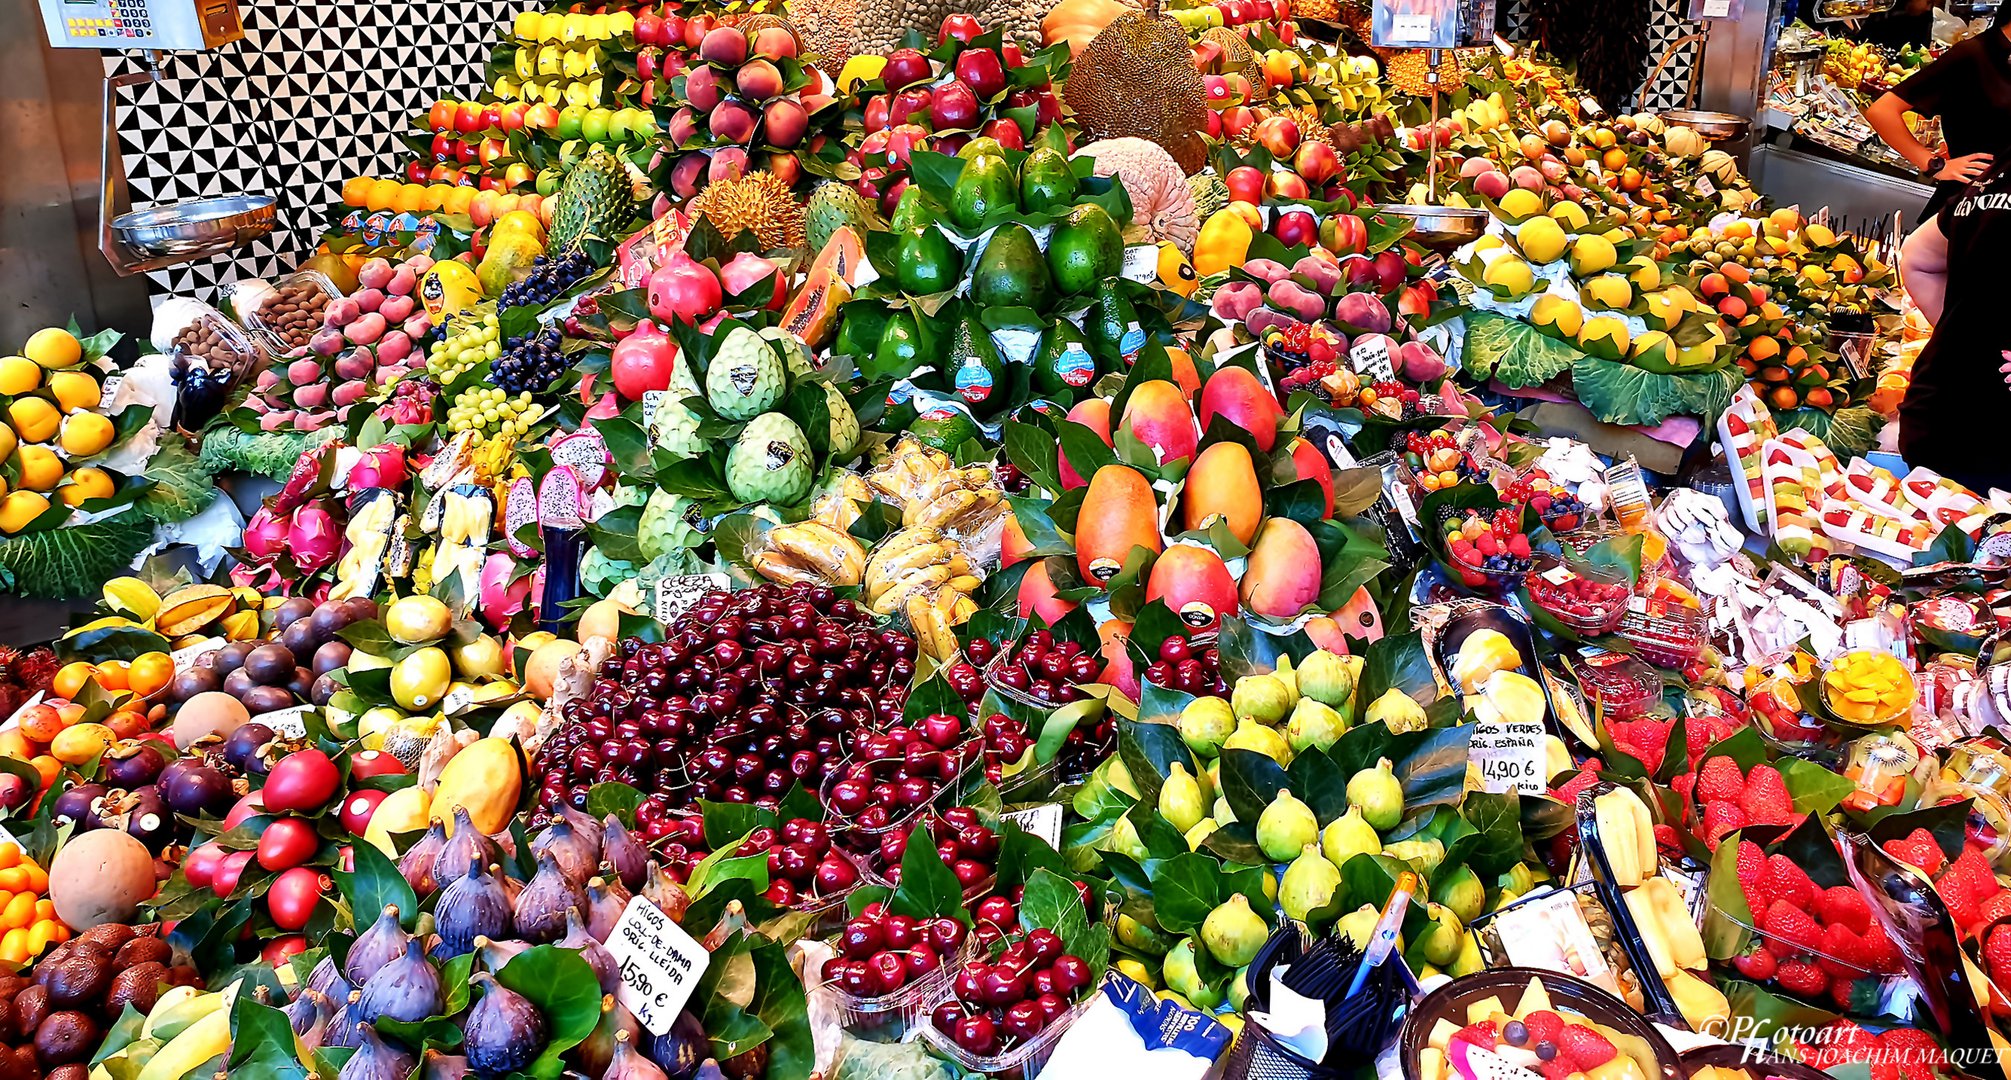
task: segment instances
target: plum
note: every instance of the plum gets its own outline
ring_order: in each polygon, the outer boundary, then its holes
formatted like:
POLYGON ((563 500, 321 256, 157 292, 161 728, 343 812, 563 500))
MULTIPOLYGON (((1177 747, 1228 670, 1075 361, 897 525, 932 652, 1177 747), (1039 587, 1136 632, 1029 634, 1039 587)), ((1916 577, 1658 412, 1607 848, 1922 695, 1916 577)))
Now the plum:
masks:
POLYGON ((1237 281, 1224 284, 1215 292, 1212 302, 1212 310, 1216 317, 1225 320, 1242 320, 1263 303, 1263 288, 1254 282, 1237 281))
POLYGON ((1277 261, 1264 258, 1250 259, 1242 267, 1246 272, 1261 279, 1268 284, 1284 279, 1290 275, 1291 270, 1277 261))
POLYGON ((1337 263, 1309 255, 1298 260, 1292 267, 1293 276, 1301 280, 1315 292, 1324 296, 1332 296, 1339 292, 1342 281, 1342 273, 1337 263))
POLYGON ((1292 280, 1287 278, 1273 282, 1267 292, 1267 304, 1295 317, 1302 322, 1316 320, 1326 313, 1325 299, 1292 280))

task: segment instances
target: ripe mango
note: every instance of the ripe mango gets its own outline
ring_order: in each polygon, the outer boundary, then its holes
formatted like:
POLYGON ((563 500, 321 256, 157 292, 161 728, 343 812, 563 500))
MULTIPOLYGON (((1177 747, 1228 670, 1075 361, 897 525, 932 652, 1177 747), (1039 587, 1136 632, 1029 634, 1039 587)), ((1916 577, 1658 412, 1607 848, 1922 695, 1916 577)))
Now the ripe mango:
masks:
POLYGON ((1295 438, 1290 447, 1291 462, 1297 480, 1313 479, 1321 486, 1324 496, 1323 517, 1332 518, 1334 506, 1334 484, 1331 464, 1319 450, 1304 438, 1295 438))
POLYGON ((1275 444, 1277 423, 1284 418, 1282 409, 1276 399, 1250 370, 1234 366, 1225 366, 1217 371, 1202 388, 1198 406, 1198 415, 1203 432, 1218 413, 1239 427, 1251 432, 1259 451, 1269 452, 1275 444))
POLYGON ((1032 562, 1022 577, 1017 595, 1020 618, 1026 618, 1037 613, 1050 627, 1078 605, 1057 595, 1057 589, 1048 572, 1047 561, 1043 559, 1032 562))
POLYGON ((1181 494, 1182 527, 1186 532, 1207 529, 1217 517, 1224 520, 1230 532, 1244 545, 1250 544, 1262 519, 1262 500, 1252 457, 1246 447, 1234 442, 1219 442, 1202 451, 1190 470, 1181 494))
POLYGON ((1111 464, 1099 469, 1090 482, 1078 515, 1076 539, 1078 564, 1086 582, 1102 585, 1117 575, 1134 547, 1144 546, 1156 554, 1163 550, 1154 495, 1144 475, 1124 464, 1111 464))
MULTIPOLYGON (((1111 429, 1110 402, 1105 399, 1092 397, 1077 404, 1068 411, 1065 418, 1070 421, 1088 427, 1108 445, 1112 442, 1111 429)), ((1065 490, 1072 490, 1088 482, 1071 465, 1064 450, 1059 453, 1058 462, 1059 477, 1065 490)))
POLYGON ((1136 386, 1127 401, 1121 424, 1122 429, 1153 450, 1161 463, 1193 458, 1198 442, 1198 435, 1191 407, 1177 385, 1166 380, 1150 380, 1136 386))
POLYGON ((1317 601, 1322 581, 1322 568, 1318 547, 1310 533, 1299 523, 1288 518, 1276 517, 1268 520, 1263 526, 1250 553, 1241 585, 1242 604, 1254 612, 1275 618, 1292 618, 1307 606, 1317 601))
POLYGON ((1146 601, 1161 600, 1191 629, 1201 631, 1215 629, 1221 615, 1237 612, 1239 605, 1236 584, 1220 556, 1208 548, 1180 543, 1167 550, 1154 564, 1146 585, 1146 601))

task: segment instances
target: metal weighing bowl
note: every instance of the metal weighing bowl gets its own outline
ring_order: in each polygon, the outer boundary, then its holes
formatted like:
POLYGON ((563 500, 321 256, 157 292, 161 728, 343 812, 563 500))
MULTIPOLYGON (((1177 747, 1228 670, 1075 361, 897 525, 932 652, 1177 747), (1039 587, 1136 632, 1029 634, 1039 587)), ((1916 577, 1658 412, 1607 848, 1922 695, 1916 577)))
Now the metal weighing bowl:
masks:
POLYGON ((1750 118, 1728 113, 1693 110, 1672 110, 1657 114, 1667 125, 1691 128, 1708 141, 1730 141, 1745 137, 1750 131, 1752 124, 1750 118))
POLYGON ((1483 235, 1491 217, 1485 210, 1462 208, 1400 204, 1383 204, 1375 207, 1375 214, 1407 219, 1412 223, 1411 239, 1433 251, 1448 252, 1476 240, 1483 235))
POLYGON ((270 195, 239 195, 184 201, 123 214, 113 220, 112 229, 120 242, 133 253, 145 258, 176 257, 194 258, 239 247, 273 233, 276 221, 275 198, 270 195))

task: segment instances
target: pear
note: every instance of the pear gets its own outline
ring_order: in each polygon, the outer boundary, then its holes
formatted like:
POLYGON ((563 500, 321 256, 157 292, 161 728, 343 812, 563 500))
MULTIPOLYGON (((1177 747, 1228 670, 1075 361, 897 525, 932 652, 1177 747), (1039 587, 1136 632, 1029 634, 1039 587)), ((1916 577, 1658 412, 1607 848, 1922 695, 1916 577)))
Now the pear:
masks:
POLYGON ((1364 820, 1380 833, 1389 831, 1401 821, 1404 805, 1403 792, 1388 759, 1381 759, 1377 766, 1359 771, 1348 781, 1345 792, 1350 804, 1362 808, 1364 820))
POLYGON ((1321 835, 1322 853, 1337 866, 1343 866, 1357 854, 1381 854, 1383 850, 1378 833, 1365 821, 1360 806, 1351 806, 1347 812, 1326 826, 1321 835))
POLYGON ((1335 743, 1346 729, 1347 723, 1333 708, 1310 697, 1302 697, 1294 708, 1286 727, 1287 741, 1296 755, 1310 748, 1325 751, 1335 743))
POLYGON ((1239 677, 1232 691, 1231 706, 1237 718, 1252 718, 1265 725, 1275 725, 1285 718, 1296 702, 1296 694, 1277 676, 1265 674, 1239 677))
POLYGON ((1270 758, 1282 765, 1289 765, 1293 755, 1291 748, 1284 736, 1250 716, 1240 716, 1237 728, 1223 744, 1223 750, 1236 749, 1250 750, 1270 758))
POLYGON ((1215 960, 1229 967, 1238 968, 1248 965, 1254 958, 1268 936, 1269 929, 1262 917, 1252 910, 1246 897, 1239 892, 1215 908, 1205 917, 1201 929, 1201 940, 1215 960))
POLYGON ((1185 997, 1202 1012, 1211 1011, 1222 1002, 1221 994, 1203 980, 1196 966, 1196 943, 1192 937, 1183 937, 1166 955, 1161 965, 1166 987, 1185 997))
POLYGON ((1365 723, 1382 723, 1394 732, 1401 733, 1423 729, 1429 724, 1423 710, 1413 698, 1399 688, 1392 687, 1370 704, 1364 718, 1365 723))
POLYGON ((1158 796, 1157 807, 1161 816, 1183 834, 1194 828, 1206 815, 1207 808, 1200 785, 1182 763, 1174 762, 1170 767, 1170 773, 1162 784, 1158 796))
POLYGON ((1177 722, 1179 733, 1190 751, 1205 758, 1218 755, 1224 742, 1233 732, 1236 726, 1235 714, 1228 702, 1216 697, 1202 697, 1192 700, 1182 711, 1177 722))
POLYGON ((1336 709, 1342 708, 1353 695, 1355 684, 1354 671, 1347 658, 1325 650, 1318 650, 1303 661, 1296 671, 1296 686, 1303 700, 1309 698, 1336 709))
POLYGON ((1340 871, 1320 853, 1318 845, 1308 842, 1287 868, 1279 887, 1279 904, 1288 917, 1303 922, 1312 913, 1328 905, 1341 882, 1340 871))
POLYGON ((1310 807, 1287 790, 1279 792, 1261 814, 1256 824, 1256 838, 1258 845, 1268 859, 1281 862, 1290 859, 1305 846, 1317 842, 1319 829, 1316 817, 1310 807))

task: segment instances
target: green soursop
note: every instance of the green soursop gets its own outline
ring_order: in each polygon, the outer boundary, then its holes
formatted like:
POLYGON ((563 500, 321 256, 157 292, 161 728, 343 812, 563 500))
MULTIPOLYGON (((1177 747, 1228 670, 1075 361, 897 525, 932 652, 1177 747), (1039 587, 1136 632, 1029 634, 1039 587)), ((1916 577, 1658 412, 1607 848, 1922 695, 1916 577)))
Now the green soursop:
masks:
POLYGON ((825 182, 812 192, 805 210, 805 230, 809 251, 821 252, 833 234, 841 227, 850 228, 862 245, 868 232, 885 228, 871 205, 850 186, 837 182, 825 182))
POLYGON ((824 383, 823 387, 830 419, 830 438, 829 453, 834 458, 842 458, 850 454, 857 445, 861 434, 860 425, 854 411, 842 393, 829 383, 824 383))
POLYGON ((627 169, 618 156, 596 142, 581 161, 571 168, 554 197, 556 205, 548 232, 547 249, 555 255, 575 249, 589 235, 609 239, 616 237, 635 215, 634 192, 627 169))
POLYGON ((703 522, 703 515, 697 503, 687 497, 659 489, 651 493, 638 522, 638 546, 646 558, 653 560, 671 552, 696 547, 700 542, 699 529, 703 522))
POLYGON ((730 420, 748 420, 773 406, 781 396, 785 381, 785 374, 780 356, 768 341, 750 328, 736 326, 720 343, 709 365, 706 378, 706 399, 715 412, 730 420))
POLYGON ((649 431, 651 446, 681 458, 697 456, 705 452, 705 445, 696 435, 701 419, 689 408, 673 393, 659 401, 651 418, 649 431))
POLYGON ((791 379, 801 378, 812 374, 821 367, 798 338, 789 332, 778 327, 768 327, 759 331, 760 336, 769 341, 783 354, 786 370, 791 379))
POLYGON ((806 497, 812 485, 814 466, 805 434, 794 421, 779 413, 764 413, 753 420, 742 430, 729 452, 726 464, 726 483, 732 495, 743 502, 764 502, 779 506, 793 505, 806 497))

